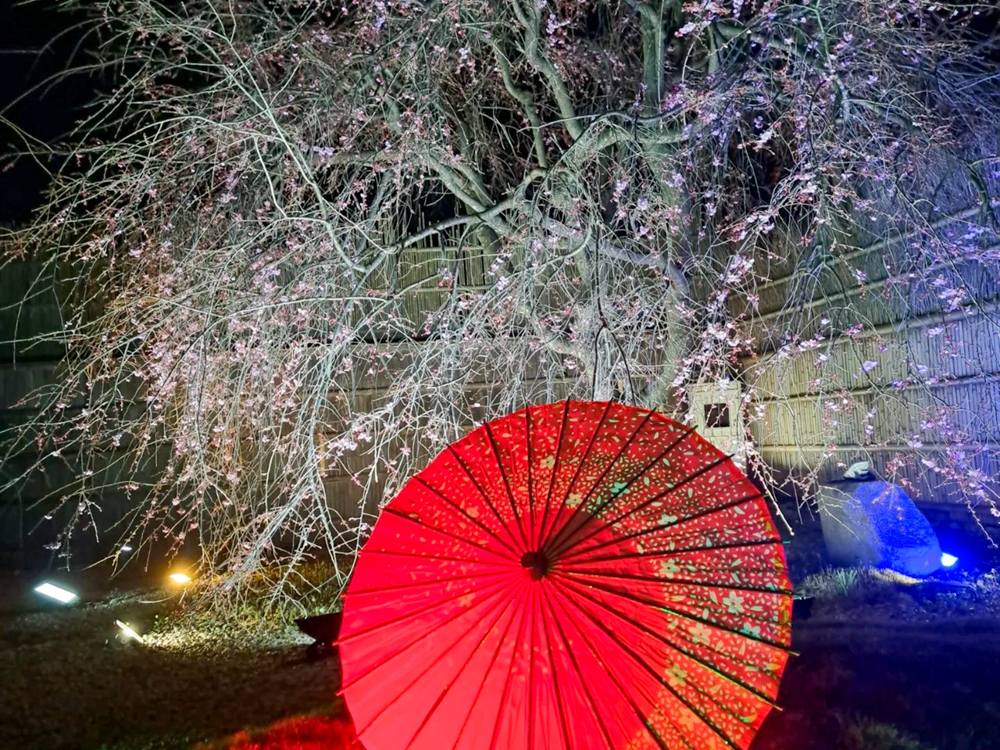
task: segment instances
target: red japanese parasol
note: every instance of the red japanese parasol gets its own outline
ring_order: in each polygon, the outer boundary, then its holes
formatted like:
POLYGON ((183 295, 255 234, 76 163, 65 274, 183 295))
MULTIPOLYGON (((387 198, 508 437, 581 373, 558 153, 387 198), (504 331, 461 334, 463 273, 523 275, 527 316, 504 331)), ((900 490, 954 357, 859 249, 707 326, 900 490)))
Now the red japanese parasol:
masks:
POLYGON ((688 428, 654 412, 611 403, 567 402, 525 409, 482 426, 446 449, 388 505, 361 553, 347 594, 340 640, 344 693, 361 741, 368 750, 704 750, 747 748, 773 703, 788 654, 792 600, 782 544, 761 493, 725 455, 688 428))

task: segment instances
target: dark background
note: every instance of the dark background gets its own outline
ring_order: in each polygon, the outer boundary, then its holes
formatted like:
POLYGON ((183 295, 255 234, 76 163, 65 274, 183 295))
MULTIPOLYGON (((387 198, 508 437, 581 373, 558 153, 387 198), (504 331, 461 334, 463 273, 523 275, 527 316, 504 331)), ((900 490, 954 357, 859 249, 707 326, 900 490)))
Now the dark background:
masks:
MULTIPOLYGON (((103 76, 80 73, 54 80, 68 69, 94 63, 86 48, 96 45, 96 37, 81 24, 83 16, 53 9, 59 0, 0 0, 0 229, 13 228, 29 220, 50 181, 48 173, 60 169, 62 157, 53 157, 38 161, 31 157, 16 155, 28 147, 18 128, 31 138, 35 148, 59 142, 85 113, 86 104, 93 100, 103 76)), ((0 265, 0 435, 19 418, 11 404, 33 387, 50 381, 61 354, 61 347, 33 348, 13 342, 20 333, 39 334, 60 330, 62 318, 59 302, 51 293, 26 294, 29 289, 37 288, 38 264, 29 260, 0 265)), ((58 531, 53 523, 29 535, 38 520, 27 512, 32 496, 22 497, 19 490, 0 493, 0 568, 23 568, 32 561, 43 567, 52 561, 53 553, 43 548, 58 531)), ((0 459, 0 485, 6 480, 8 465, 0 459)), ((21 465, 13 462, 13 472, 21 465)))
MULTIPOLYGON (((51 82, 52 78, 67 69, 92 62, 86 48, 94 42, 94 37, 81 27, 82 15, 53 9, 54 0, 0 0, 0 116, 32 136, 47 143, 53 143, 70 130, 98 89, 99 79, 96 75, 74 74, 61 81, 51 82)), ((12 226, 26 220, 37 205, 49 180, 47 171, 59 168, 59 159, 53 159, 41 164, 28 157, 13 158, 13 152, 24 150, 26 144, 9 125, 0 120, 0 225, 12 226)))

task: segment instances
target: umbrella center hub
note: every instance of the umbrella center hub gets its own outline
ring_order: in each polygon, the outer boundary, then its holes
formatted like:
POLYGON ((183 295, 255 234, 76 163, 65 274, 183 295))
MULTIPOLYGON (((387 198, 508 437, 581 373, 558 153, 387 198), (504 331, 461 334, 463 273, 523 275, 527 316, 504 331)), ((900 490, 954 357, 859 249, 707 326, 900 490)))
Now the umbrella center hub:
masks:
POLYGON ((531 551, 523 553, 520 563, 522 566, 530 571, 531 580, 539 580, 545 576, 549 569, 549 560, 545 553, 538 551, 531 551))

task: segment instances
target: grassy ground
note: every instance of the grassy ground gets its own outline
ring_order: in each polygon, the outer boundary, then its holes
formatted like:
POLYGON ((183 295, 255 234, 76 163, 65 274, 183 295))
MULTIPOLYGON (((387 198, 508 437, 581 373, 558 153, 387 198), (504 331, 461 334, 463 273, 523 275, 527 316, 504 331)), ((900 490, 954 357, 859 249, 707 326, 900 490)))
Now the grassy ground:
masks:
MULTIPOLYGON (((185 750, 205 741, 215 742, 246 727, 261 727, 290 716, 336 709, 336 661, 305 662, 303 637, 296 634, 289 614, 247 600, 230 618, 211 617, 176 608, 177 596, 132 593, 110 596, 72 609, 0 614, 0 747, 30 750, 185 750), (123 643, 116 636, 115 619, 125 620, 147 635, 147 644, 123 643)), ((908 586, 875 571, 820 573, 804 580, 799 589, 815 597, 811 616, 794 624, 794 647, 800 654, 788 666, 779 701, 786 709, 769 717, 753 750, 1000 750, 1000 587, 995 576, 981 576, 957 587, 908 586)))
POLYGON ((304 639, 290 633, 288 628, 239 642, 227 636, 225 623, 202 623, 204 629, 194 628, 195 616, 177 617, 170 600, 156 604, 145 603, 157 595, 128 595, 64 610, 0 615, 0 748, 142 750, 179 750, 252 726, 265 725, 287 716, 332 706, 338 678, 334 662, 307 663, 304 657, 304 639), (127 622, 146 635, 146 643, 122 642, 114 620, 127 622))
POLYGON ((993 618, 953 618, 930 622, 905 622, 858 618, 851 620, 836 618, 810 619, 795 627, 794 647, 802 654, 789 664, 778 701, 786 710, 770 717, 756 741, 753 750, 789 750, 793 748, 827 750, 1000 750, 1000 684, 995 673, 1000 662, 1000 628, 993 618))

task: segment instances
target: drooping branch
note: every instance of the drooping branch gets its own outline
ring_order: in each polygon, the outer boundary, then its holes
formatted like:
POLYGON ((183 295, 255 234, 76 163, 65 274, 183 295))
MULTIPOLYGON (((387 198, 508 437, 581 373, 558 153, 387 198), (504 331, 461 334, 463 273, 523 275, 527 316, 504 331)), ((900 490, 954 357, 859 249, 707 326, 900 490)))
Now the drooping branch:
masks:
MULTIPOLYGON (((103 63, 128 72, 61 152, 81 160, 56 178, 50 202, 17 240, 65 282, 67 327, 37 341, 68 347, 64 378, 33 401, 38 417, 10 443, 30 468, 8 486, 57 461, 79 468, 75 485, 44 500, 83 519, 95 514, 92 492, 117 487, 132 508, 124 538, 154 544, 198 536, 210 566, 230 579, 264 562, 292 566, 305 557, 354 553, 388 495, 465 426, 534 401, 599 393, 684 413, 687 386, 744 378, 750 430, 759 429, 786 373, 809 357, 811 394, 850 393, 880 354, 897 356, 908 371, 879 398, 935 386, 874 314, 899 309, 904 330, 915 308, 965 310, 997 263, 989 213, 954 214, 974 201, 990 206, 994 188, 997 72, 966 22, 917 23, 942 13, 931 1, 813 0, 808 3, 551 2, 367 3, 291 18, 263 4, 193 0, 177 11, 138 1, 101 20, 103 63), (871 340, 887 350, 853 365, 835 349, 871 340), (953 166, 975 164, 979 186, 953 166)), ((955 459, 934 464, 970 498, 998 494, 954 448, 955 459)), ((919 416, 945 428, 947 447, 970 441, 938 402, 919 416)), ((822 446, 842 443, 845 416, 828 410, 822 420, 822 446)), ((871 422, 861 394, 854 403, 860 435, 871 422)), ((883 447, 920 440, 899 434, 878 437, 883 447)))

